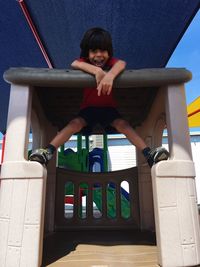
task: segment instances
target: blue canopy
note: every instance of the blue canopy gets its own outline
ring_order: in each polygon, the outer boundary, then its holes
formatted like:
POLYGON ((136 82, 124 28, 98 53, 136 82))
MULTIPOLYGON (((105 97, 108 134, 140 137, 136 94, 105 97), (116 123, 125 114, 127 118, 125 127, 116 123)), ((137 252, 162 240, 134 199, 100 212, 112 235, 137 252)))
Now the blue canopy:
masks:
MULTIPOLYGON (((98 26, 107 29, 113 37, 114 53, 116 57, 124 59, 127 63, 127 68, 137 69, 140 68, 152 68, 165 66, 178 43, 198 10, 200 6, 200 0, 167 0, 142 1, 132 0, 123 1, 119 0, 89 0, 85 1, 79 0, 61 0, 57 1, 25 0, 21 0, 26 7, 40 37, 51 63, 54 68, 68 68, 73 59, 78 57, 80 52, 79 45, 81 39, 84 32, 89 28, 98 26)), ((2 77, 5 70, 11 67, 48 67, 46 62, 26 20, 18 1, 8 0, 1 3, 0 30, 0 49, 1 53, 0 68, 0 130, 5 133, 6 129, 7 110, 9 98, 9 85, 4 82, 2 77)))

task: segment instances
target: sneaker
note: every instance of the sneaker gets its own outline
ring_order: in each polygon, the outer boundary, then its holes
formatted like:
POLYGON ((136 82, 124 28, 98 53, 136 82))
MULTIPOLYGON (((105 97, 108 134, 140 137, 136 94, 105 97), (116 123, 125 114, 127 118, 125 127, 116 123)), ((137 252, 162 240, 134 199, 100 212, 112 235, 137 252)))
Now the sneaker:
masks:
POLYGON ((149 154, 147 158, 148 163, 150 167, 154 166, 152 165, 158 162, 163 160, 167 160, 169 157, 169 153, 166 149, 162 147, 157 147, 159 148, 151 149, 150 149, 149 153, 147 154, 149 154))
POLYGON ((45 148, 46 149, 40 148, 35 150, 30 154, 29 159, 31 161, 36 161, 42 164, 47 165, 49 161, 53 156, 53 153, 49 150, 51 149, 45 148))

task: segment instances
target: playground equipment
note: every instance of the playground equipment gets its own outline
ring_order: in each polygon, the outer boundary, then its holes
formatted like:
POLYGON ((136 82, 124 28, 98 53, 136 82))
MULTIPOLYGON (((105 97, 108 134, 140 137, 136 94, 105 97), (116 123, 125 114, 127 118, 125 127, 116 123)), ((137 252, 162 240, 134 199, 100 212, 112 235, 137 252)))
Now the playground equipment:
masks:
POLYGON ((83 149, 83 145, 82 134, 78 134, 77 141, 77 152, 76 152, 71 149, 65 149, 63 144, 60 150, 58 153, 58 165, 59 167, 63 167, 74 170, 79 171, 87 172, 89 169, 88 161, 89 149, 89 138, 90 137, 86 136, 85 141, 85 146, 83 149))
POLYGON ((200 127, 200 97, 199 97, 197 98, 193 101, 193 102, 188 105, 187 109, 188 115, 189 127, 200 127))
POLYGON ((100 165, 100 169, 103 173, 103 171, 108 171, 108 160, 107 155, 108 151, 107 144, 107 136, 105 133, 103 136, 103 149, 97 148, 95 148, 91 151, 89 151, 89 134, 85 134, 85 138, 83 141, 83 135, 84 134, 80 133, 77 136, 77 152, 76 152, 71 149, 65 149, 63 144, 60 150, 58 153, 58 165, 59 167, 63 167, 74 170, 79 171, 87 172, 88 171, 93 171, 94 164, 97 163, 100 165), (85 143, 85 146, 82 144, 85 143))
POLYGON ((195 171, 192 159, 188 128, 184 88, 183 84, 191 79, 191 73, 184 69, 146 69, 126 71, 116 79, 114 86, 117 98, 122 99, 120 109, 122 116, 130 121, 146 142, 153 147, 161 145, 163 128, 167 125, 170 156, 170 160, 158 163, 150 169, 141 154, 137 152, 137 168, 111 173, 89 173, 75 172, 56 168, 55 158, 50 161, 47 170, 37 162, 27 162, 27 148, 30 123, 33 134, 33 149, 47 144, 55 134, 57 130, 72 117, 78 108, 82 87, 93 87, 96 81, 89 75, 78 71, 19 68, 14 68, 7 71, 4 76, 5 80, 11 83, 11 92, 4 160, 1 170, 0 223, 1 248, 0 253, 0 266, 41 266, 42 254, 43 232, 45 237, 55 231, 83 229, 85 231, 103 229, 107 230, 114 229, 120 232, 124 229, 156 230, 158 252, 157 263, 164 267, 198 266, 200 262, 200 232, 194 179, 195 171), (64 215, 65 184, 70 181, 74 184, 74 205, 73 218, 67 219, 64 215), (130 218, 123 218, 121 211, 120 186, 122 181, 128 181, 130 190, 130 218), (112 182, 116 191, 116 218, 109 218, 107 208, 106 188, 112 182), (92 190, 95 184, 101 185, 102 195, 102 216, 98 218, 93 217, 93 199, 92 190), (80 218, 78 208, 80 204, 79 189, 82 182, 86 183, 88 187, 88 197, 86 218, 80 218), (77 181, 77 173, 81 174, 77 181), (48 99, 44 96, 48 93, 48 99))

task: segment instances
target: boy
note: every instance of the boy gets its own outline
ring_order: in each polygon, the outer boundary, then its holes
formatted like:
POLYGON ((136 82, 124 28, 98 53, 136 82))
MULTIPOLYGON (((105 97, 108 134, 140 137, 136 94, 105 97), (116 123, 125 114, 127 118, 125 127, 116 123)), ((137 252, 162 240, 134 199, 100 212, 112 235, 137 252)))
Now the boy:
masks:
POLYGON ((92 128, 96 123, 100 123, 104 127, 110 125, 116 129, 120 133, 124 134, 130 142, 138 148, 144 155, 150 167, 155 163, 161 160, 167 160, 169 156, 169 152, 164 148, 160 147, 155 149, 150 149, 130 125, 130 124, 121 117, 116 108, 117 106, 116 102, 113 96, 112 88, 114 79, 125 69, 126 63, 122 60, 117 59, 113 57, 113 52, 112 41, 110 33, 101 28, 92 28, 87 31, 83 37, 80 46, 81 50, 80 59, 75 60, 71 65, 74 69, 78 69, 91 74, 95 77, 97 86, 94 88, 84 88, 84 92, 83 99, 78 116, 71 121, 59 132, 45 149, 40 148, 35 150, 28 158, 32 161, 36 161, 46 165, 60 145, 66 142, 74 134, 80 131, 86 126, 90 126, 92 128))

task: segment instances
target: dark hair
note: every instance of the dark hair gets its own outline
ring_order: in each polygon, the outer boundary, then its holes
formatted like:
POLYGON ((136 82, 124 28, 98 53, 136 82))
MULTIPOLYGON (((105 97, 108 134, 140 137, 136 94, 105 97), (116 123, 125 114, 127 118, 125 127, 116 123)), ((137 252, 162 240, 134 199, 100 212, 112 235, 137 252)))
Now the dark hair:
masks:
POLYGON ((113 55, 113 51, 112 40, 111 36, 109 32, 101 28, 99 28, 95 27, 97 28, 92 28, 87 31, 86 32, 83 37, 82 42, 81 40, 80 46, 81 50, 80 57, 87 58, 88 58, 90 48, 92 50, 94 50, 99 49, 108 51, 109 57, 112 57, 113 55))

